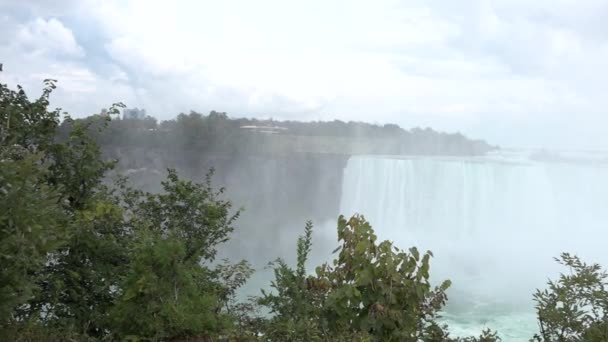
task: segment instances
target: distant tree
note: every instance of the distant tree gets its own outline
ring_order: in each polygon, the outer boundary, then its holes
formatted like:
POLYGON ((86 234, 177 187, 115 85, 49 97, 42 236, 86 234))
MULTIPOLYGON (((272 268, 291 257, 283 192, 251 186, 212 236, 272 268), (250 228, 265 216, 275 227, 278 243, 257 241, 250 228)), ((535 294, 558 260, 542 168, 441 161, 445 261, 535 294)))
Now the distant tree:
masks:
MULTIPOLYGON (((472 141, 459 134, 450 134, 440 133, 428 128, 424 129, 416 128, 409 131, 394 124, 379 125, 353 121, 345 122, 339 120, 304 122, 267 119, 245 118, 233 119, 223 112, 212 111, 207 115, 192 111, 187 114, 179 114, 175 119, 157 123, 153 118, 117 120, 112 120, 105 130, 89 130, 89 134, 103 147, 110 151, 126 147, 158 148, 185 153, 193 160, 193 165, 197 165, 196 159, 208 155, 273 154, 279 152, 292 152, 301 150, 303 144, 313 151, 325 152, 324 145, 333 145, 332 150, 347 154, 357 152, 352 148, 365 139, 364 153, 381 154, 433 154, 459 155, 482 154, 494 148, 482 141, 472 141), (274 135, 254 134, 240 127, 249 125, 258 126, 278 126, 284 129, 274 135), (302 141, 288 138, 295 136, 311 137, 302 141)), ((80 121, 100 121, 100 115, 96 115, 80 121)))

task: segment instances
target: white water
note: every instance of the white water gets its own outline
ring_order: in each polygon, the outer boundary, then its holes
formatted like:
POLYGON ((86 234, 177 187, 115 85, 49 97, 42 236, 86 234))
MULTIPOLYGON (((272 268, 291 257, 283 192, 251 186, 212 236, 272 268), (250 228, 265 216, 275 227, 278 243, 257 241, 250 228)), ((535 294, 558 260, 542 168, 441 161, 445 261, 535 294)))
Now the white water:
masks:
POLYGON ((484 158, 388 158, 361 156, 351 158, 345 168, 340 212, 347 216, 357 213, 363 214, 372 224, 380 238, 392 240, 402 248, 413 246, 434 251, 431 273, 436 282, 447 278, 453 281, 445 317, 454 335, 471 335, 486 327, 498 330, 504 341, 528 341, 537 330, 532 299, 534 288, 543 288, 549 276, 553 278, 562 270, 552 259, 564 251, 576 253, 589 262, 599 262, 608 266, 608 168, 601 164, 576 164, 561 162, 542 163, 517 155, 507 157, 498 155, 484 158))

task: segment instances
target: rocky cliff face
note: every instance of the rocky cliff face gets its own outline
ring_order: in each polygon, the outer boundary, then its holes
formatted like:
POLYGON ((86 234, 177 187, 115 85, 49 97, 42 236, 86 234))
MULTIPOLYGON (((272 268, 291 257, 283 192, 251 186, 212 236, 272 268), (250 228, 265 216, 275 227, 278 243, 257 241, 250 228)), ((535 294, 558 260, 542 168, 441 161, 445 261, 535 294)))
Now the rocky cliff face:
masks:
POLYGON ((195 180, 201 180, 212 167, 215 171, 213 179, 215 185, 226 187, 227 195, 235 206, 244 206, 247 211, 278 212, 292 216, 323 219, 335 214, 339 206, 343 170, 348 159, 347 155, 311 153, 293 153, 289 155, 236 155, 232 156, 222 155, 201 155, 194 151, 170 151, 162 149, 144 149, 136 148, 116 148, 105 151, 106 156, 119 159, 118 170, 130 176, 134 185, 149 191, 158 191, 160 186, 159 181, 164 178, 167 168, 174 168, 184 177, 195 180))

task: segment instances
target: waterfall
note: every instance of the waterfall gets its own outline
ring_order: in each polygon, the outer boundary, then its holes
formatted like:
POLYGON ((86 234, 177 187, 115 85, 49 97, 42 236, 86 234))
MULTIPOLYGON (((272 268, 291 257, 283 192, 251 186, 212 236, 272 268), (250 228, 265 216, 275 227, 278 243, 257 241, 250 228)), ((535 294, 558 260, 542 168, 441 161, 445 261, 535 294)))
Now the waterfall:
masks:
POLYGON ((534 161, 520 158, 440 158, 436 157, 396 158, 365 156, 350 157, 344 172, 340 210, 346 216, 359 212, 370 221, 380 239, 390 239, 403 249, 414 245, 434 252, 431 273, 434 281, 449 279, 453 281, 447 313, 455 330, 464 332, 481 330, 484 325, 499 330, 505 340, 528 340, 535 329, 532 295, 536 288, 544 288, 548 277, 554 278, 561 270, 552 258, 563 252, 576 253, 589 262, 599 262, 608 267, 606 249, 608 218, 608 168, 600 165, 534 161))

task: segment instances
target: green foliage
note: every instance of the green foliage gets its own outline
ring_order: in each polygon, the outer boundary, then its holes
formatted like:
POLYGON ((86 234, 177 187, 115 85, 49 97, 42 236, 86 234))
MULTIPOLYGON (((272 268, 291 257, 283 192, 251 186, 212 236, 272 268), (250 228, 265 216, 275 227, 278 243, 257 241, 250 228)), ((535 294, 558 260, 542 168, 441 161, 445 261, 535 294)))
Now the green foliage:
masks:
POLYGON ((261 305, 268 308, 273 316, 267 324, 263 334, 271 341, 299 341, 304 338, 311 341, 322 340, 326 337, 326 333, 321 328, 320 317, 325 293, 314 289, 309 285, 314 282, 314 278, 306 276, 305 265, 312 243, 312 222, 307 222, 305 228, 305 234, 298 239, 297 246, 297 266, 295 270, 289 267, 283 260, 279 259, 273 263, 275 279, 270 286, 275 293, 262 290, 262 295, 257 302, 261 305))
MULTIPOLYGON (((65 217, 62 227, 62 244, 57 250, 47 252, 45 267, 37 273, 36 281, 38 286, 37 294, 19 313, 22 319, 35 318, 41 315, 46 323, 55 325, 63 329, 69 329, 98 336, 103 335, 107 308, 110 304, 113 296, 110 289, 116 282, 111 279, 119 274, 119 270, 125 262, 125 231, 122 225, 122 212, 116 199, 110 196, 106 188, 101 185, 105 172, 113 167, 113 162, 102 161, 99 147, 86 133, 87 129, 86 125, 76 124, 70 132, 67 140, 63 142, 57 141, 56 132, 43 130, 27 130, 25 125, 16 125, 29 134, 27 141, 40 142, 35 148, 42 157, 42 161, 46 166, 43 182, 57 194, 54 206, 59 204, 65 217)), ((38 106, 41 118, 51 117, 57 119, 58 111, 47 113, 44 106, 38 106)), ((43 96, 47 105, 50 91, 44 91, 43 96)))
POLYGON ((59 247, 62 243, 63 225, 66 221, 66 217, 57 202, 59 194, 44 183, 44 169, 40 169, 40 160, 34 155, 29 155, 21 160, 0 160, 0 224, 0 327, 13 319, 13 310, 32 298, 33 293, 37 291, 36 280, 39 279, 38 273, 44 266, 47 254, 59 247))
POLYGON ((558 281, 548 281, 548 289, 538 290, 534 295, 540 329, 540 333, 533 338, 537 341, 608 341, 608 296, 607 285, 608 274, 597 264, 589 265, 583 262, 576 256, 564 253, 556 261, 570 269, 570 274, 561 274, 558 281))
POLYGON ((0 139, 3 147, 12 146, 17 145, 30 150, 35 149, 44 149, 49 145, 53 143, 55 133, 59 123, 60 110, 48 111, 49 99, 51 93, 56 88, 55 81, 48 79, 44 81, 45 86, 40 97, 31 102, 22 87, 18 86, 17 91, 11 90, 4 84, 0 84, 0 139))
POLYGON ((191 260, 185 263, 186 248, 177 236, 162 237, 160 233, 147 231, 139 235, 133 253, 131 264, 124 281, 120 284, 121 294, 111 313, 117 335, 122 338, 134 336, 156 340, 164 340, 177 337, 200 336, 221 331, 226 325, 215 312, 217 305, 217 299, 214 295, 213 280, 209 271, 191 260))
POLYGON ((235 310, 239 310, 240 303, 236 301, 237 290, 245 284, 254 271, 246 260, 243 260, 235 264, 230 263, 226 258, 218 265, 217 265, 214 271, 215 276, 219 279, 221 285, 221 289, 218 293, 220 302, 223 306, 222 310, 229 314, 233 314, 235 310))
POLYGON ((52 143, 55 130, 59 122, 57 111, 47 112, 48 97, 54 86, 53 81, 45 81, 46 85, 40 98, 31 102, 21 87, 16 91, 10 90, 5 84, 0 84, 0 209, 0 277, 0 333, 0 337, 8 325, 16 320, 16 310, 31 299, 38 290, 37 283, 39 273, 47 260, 47 255, 62 244, 66 217, 59 203, 60 191, 46 184, 49 163, 45 162, 44 148, 52 143))
POLYGON ((87 133, 87 125, 76 123, 73 127, 66 142, 61 144, 54 144, 49 147, 48 158, 51 162, 50 171, 48 178, 49 183, 53 186, 61 189, 62 199, 67 200, 67 210, 81 210, 86 209, 87 204, 93 202, 92 197, 99 189, 106 172, 114 167, 115 161, 106 161, 102 160, 100 148, 87 133))
MULTIPOLYGON (((227 240, 238 213, 231 215, 231 203, 221 199, 223 188, 216 192, 211 185, 211 172, 203 184, 182 180, 171 169, 160 194, 152 194, 130 189, 121 178, 112 189, 103 184, 107 171, 113 169, 114 161, 104 161, 93 132, 106 128, 111 121, 108 117, 74 121, 66 117, 63 131, 59 131, 59 110, 47 111, 48 99, 55 85, 49 80, 40 99, 30 102, 22 89, 12 91, 2 84, 0 88, 0 205, 3 209, 0 214, 0 339, 11 340, 163 339, 210 338, 235 334, 232 328, 236 320, 229 312, 236 309, 235 292, 253 272, 245 261, 231 266, 227 261, 215 269, 200 263, 214 260, 217 245, 227 240)), ((109 114, 116 114, 120 105, 114 105, 109 114)))
POLYGON ((62 329, 58 329, 51 327, 42 325, 35 322, 24 322, 26 323, 13 324, 3 331, 2 332, 2 341, 21 342, 36 342, 40 341, 49 342, 63 342, 67 341, 90 342, 98 341, 98 339, 73 331, 62 329))
POLYGON ((263 291, 257 302, 269 310, 271 315, 267 320, 258 323, 258 328, 266 341, 379 341, 493 342, 501 340, 495 332, 486 329, 479 337, 450 338, 446 326, 438 325, 437 320, 447 298, 445 292, 451 283, 447 280, 434 289, 429 282, 430 252, 421 255, 415 247, 406 252, 385 241, 379 243, 369 223, 361 216, 356 215, 348 220, 341 216, 338 221, 339 254, 330 267, 327 263, 317 268, 316 275, 306 276, 306 262, 311 249, 312 224, 307 222, 304 235, 299 238, 297 244, 297 263, 295 271, 280 259, 273 263, 275 278, 271 285, 273 292, 263 291))
POLYGON ((164 192, 157 194, 132 194, 129 198, 129 223, 135 230, 134 246, 130 255, 131 263, 124 280, 118 287, 122 291, 112 313, 116 326, 117 335, 123 338, 130 336, 155 339, 182 338, 190 336, 213 336, 228 329, 231 322, 223 308, 228 308, 237 288, 243 284, 252 272, 245 261, 232 266, 226 263, 213 270, 201 265, 200 261, 212 261, 216 253, 215 245, 225 241, 233 229, 232 224, 239 214, 230 215, 231 202, 218 199, 224 190, 214 191, 211 186, 211 172, 203 185, 180 179, 174 171, 170 170, 168 178, 163 184, 164 192))
POLYGON ((128 265, 128 249, 131 241, 123 224, 123 212, 116 204, 109 201, 98 200, 94 207, 76 212, 70 224, 71 231, 64 246, 51 256, 51 260, 45 268, 41 294, 30 305, 29 316, 34 316, 38 312, 45 313, 45 322, 63 329, 67 329, 98 337, 103 336, 108 324, 108 310, 113 304, 116 294, 113 290, 116 286, 120 276, 125 273, 125 265, 128 265))
POLYGON ((375 340, 393 340, 398 341, 424 339, 426 327, 433 323, 447 299, 445 291, 450 285, 449 281, 443 282, 439 287, 433 288, 429 282, 430 252, 421 255, 416 248, 411 248, 408 253, 394 246, 388 240, 377 244, 377 239, 370 225, 363 217, 355 216, 348 220, 340 216, 338 222, 338 238, 342 243, 338 259, 333 261, 333 266, 326 264, 317 269, 317 281, 328 288, 324 311, 329 329, 368 333, 375 340))
POLYGON ((408 254, 386 241, 377 244, 372 228, 363 217, 355 216, 348 220, 340 216, 338 222, 338 238, 341 243, 339 255, 332 266, 325 264, 317 268, 316 276, 305 277, 305 263, 310 249, 312 225, 307 223, 304 236, 298 240, 297 269, 293 270, 280 260, 275 265, 275 281, 271 284, 276 293, 262 293, 260 304, 268 307, 273 315, 265 331, 270 340, 300 340, 302 335, 311 340, 342 339, 413 341, 425 338, 429 327, 438 326, 434 322, 446 300, 445 290, 450 286, 449 280, 434 289, 429 282, 430 252, 422 255, 413 247, 408 254))
POLYGON ((205 183, 200 184, 180 179, 174 170, 169 170, 167 180, 162 183, 164 192, 157 194, 145 194, 140 201, 133 205, 131 218, 132 224, 138 226, 158 232, 161 236, 168 235, 181 239, 185 244, 184 261, 214 260, 216 252, 215 246, 227 240, 229 235, 234 229, 232 225, 239 215, 238 211, 230 216, 231 202, 218 199, 224 192, 223 188, 216 191, 212 188, 211 181, 213 169, 207 174, 205 183))

